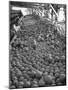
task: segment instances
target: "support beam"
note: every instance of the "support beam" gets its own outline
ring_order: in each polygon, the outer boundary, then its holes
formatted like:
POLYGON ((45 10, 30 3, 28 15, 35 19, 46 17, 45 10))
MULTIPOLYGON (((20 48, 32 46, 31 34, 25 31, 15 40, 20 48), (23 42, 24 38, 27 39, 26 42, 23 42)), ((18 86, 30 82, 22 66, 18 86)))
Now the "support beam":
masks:
POLYGON ((51 4, 50 5, 50 6, 54 12, 58 19, 58 14, 57 13, 51 4))

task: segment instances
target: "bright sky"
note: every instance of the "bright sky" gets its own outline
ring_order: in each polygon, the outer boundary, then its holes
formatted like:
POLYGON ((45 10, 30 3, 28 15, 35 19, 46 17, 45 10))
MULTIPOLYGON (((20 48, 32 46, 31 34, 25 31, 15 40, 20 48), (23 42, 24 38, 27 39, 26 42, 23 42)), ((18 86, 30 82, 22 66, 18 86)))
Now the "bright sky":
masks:
POLYGON ((12 7, 12 10, 21 10, 21 11, 24 16, 28 14, 28 12, 27 8, 23 8, 17 7, 12 7))

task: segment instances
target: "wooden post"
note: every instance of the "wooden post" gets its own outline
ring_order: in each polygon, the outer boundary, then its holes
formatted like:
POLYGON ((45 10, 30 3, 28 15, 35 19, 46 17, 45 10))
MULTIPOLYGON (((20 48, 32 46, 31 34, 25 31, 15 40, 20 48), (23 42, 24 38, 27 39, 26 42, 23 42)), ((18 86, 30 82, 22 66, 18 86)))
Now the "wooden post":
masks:
POLYGON ((50 6, 54 12, 57 17, 58 17, 58 14, 57 13, 51 4, 50 5, 50 6))

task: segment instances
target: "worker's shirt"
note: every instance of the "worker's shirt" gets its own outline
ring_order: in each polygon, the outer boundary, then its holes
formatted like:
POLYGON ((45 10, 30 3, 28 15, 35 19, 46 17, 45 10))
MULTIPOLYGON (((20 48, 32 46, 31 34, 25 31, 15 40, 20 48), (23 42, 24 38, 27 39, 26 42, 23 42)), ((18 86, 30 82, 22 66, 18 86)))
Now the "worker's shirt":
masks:
POLYGON ((65 15, 64 10, 60 9, 58 11, 58 22, 64 22, 65 20, 65 15))

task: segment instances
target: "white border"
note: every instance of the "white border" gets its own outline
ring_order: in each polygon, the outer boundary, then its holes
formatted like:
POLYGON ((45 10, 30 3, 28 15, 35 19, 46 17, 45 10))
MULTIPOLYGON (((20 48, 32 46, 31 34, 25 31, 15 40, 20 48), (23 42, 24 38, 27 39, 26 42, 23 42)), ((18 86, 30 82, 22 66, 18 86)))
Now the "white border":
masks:
MULTIPOLYGON (((1 0, 0 3, 0 90, 7 90, 8 88, 9 74, 9 41, 8 43, 9 39, 9 0, 1 0)), ((68 0, 10 0, 13 1, 21 1, 34 2, 49 3, 66 4, 67 4, 67 17, 68 15, 68 0)), ((30 88, 28 89, 40 90, 42 89, 45 90, 45 89, 52 90, 50 89, 54 90, 58 90, 56 89, 60 90, 60 89, 64 90, 68 88, 68 86, 59 86, 57 87, 50 87, 36 88, 30 88)), ((68 42, 67 40, 67 44, 68 46, 68 42)), ((68 53, 68 49, 67 47, 67 51, 68 53)), ((67 60, 67 64, 68 66, 68 62, 67 60)), ((67 70, 68 72, 68 68, 67 66, 67 70)), ((67 30, 67 34, 68 35, 68 32, 67 30)), ((68 36, 67 35, 67 38, 68 38, 68 36)), ((68 77, 67 79, 68 82, 68 77)), ((68 76, 68 74, 66 75, 68 76)), ((19 90, 18 88, 17 90, 19 90)), ((67 55, 68 57, 68 54, 67 55)))

